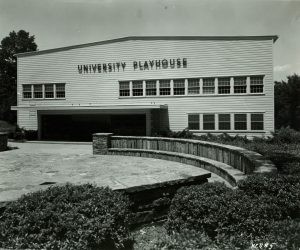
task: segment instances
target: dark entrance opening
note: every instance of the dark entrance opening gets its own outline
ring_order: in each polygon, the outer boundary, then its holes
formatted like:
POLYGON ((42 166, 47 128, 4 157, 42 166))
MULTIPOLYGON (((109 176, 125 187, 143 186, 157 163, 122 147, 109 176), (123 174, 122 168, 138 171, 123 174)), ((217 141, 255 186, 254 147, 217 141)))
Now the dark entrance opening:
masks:
POLYGON ((40 115, 41 123, 41 139, 44 140, 69 141, 92 141, 92 134, 99 132, 111 132, 117 135, 146 135, 146 114, 126 115, 99 115, 93 114, 85 115, 77 114, 75 115, 40 115))

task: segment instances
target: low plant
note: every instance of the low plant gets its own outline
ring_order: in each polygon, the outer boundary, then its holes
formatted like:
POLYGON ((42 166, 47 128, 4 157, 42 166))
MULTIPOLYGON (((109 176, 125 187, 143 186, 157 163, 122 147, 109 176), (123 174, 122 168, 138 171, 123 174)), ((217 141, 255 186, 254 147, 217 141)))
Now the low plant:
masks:
POLYGON ((1 215, 0 226, 0 247, 5 248, 61 249, 126 249, 131 245, 132 241, 129 232, 128 224, 130 219, 129 202, 127 198, 120 193, 111 190, 107 188, 96 187, 90 184, 77 186, 68 184, 63 186, 55 186, 51 187, 46 190, 28 194, 13 202, 9 203, 4 211, 1 215))

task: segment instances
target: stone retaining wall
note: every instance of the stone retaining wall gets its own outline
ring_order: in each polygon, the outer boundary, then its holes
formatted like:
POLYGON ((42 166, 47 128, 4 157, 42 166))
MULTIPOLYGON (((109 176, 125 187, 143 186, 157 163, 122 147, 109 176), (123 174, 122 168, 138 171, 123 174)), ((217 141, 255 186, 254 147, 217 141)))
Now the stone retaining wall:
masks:
POLYGON ((197 140, 183 139, 172 138, 150 137, 124 136, 113 136, 110 134, 105 134, 99 133, 93 135, 93 148, 94 154, 108 154, 109 148, 114 148, 151 150, 175 152, 193 155, 207 158, 227 164, 232 167, 241 171, 245 174, 260 173, 276 171, 275 167, 271 161, 265 160, 263 156, 255 152, 245 149, 229 145, 197 140), (100 147, 103 150, 99 150, 100 147))
POLYGON ((0 132, 0 151, 3 151, 7 150, 8 136, 8 134, 6 133, 0 132))

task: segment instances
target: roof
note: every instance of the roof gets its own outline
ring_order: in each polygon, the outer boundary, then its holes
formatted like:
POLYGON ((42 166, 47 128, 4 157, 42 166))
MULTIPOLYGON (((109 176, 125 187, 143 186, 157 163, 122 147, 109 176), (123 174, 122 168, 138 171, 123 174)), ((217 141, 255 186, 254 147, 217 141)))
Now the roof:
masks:
POLYGON ((57 48, 45 50, 29 52, 21 53, 16 54, 17 57, 23 57, 44 54, 51 53, 55 52, 64 51, 80 48, 106 44, 113 43, 136 40, 137 41, 145 40, 149 41, 154 40, 273 40, 274 43, 278 39, 278 35, 269 35, 265 36, 133 36, 114 39, 82 44, 76 45, 57 48))

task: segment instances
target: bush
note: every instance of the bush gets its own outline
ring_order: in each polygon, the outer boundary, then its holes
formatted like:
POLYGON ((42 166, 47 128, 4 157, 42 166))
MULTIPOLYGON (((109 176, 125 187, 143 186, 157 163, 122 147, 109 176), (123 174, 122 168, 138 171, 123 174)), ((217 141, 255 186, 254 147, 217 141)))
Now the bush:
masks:
POLYGON ((184 229, 195 230, 206 233, 210 236, 214 237, 220 222, 223 221, 223 214, 220 212, 224 206, 228 206, 224 197, 226 193, 231 192, 231 190, 223 184, 219 183, 207 183, 199 186, 193 186, 181 188, 173 198, 168 216, 167 226, 168 230, 180 231, 184 229))
POLYGON ((153 135, 155 136, 160 137, 179 138, 191 139, 193 138, 193 134, 194 133, 190 132, 187 128, 181 131, 176 132, 169 130, 164 131, 158 134, 153 135))
POLYGON ((1 216, 0 227, 0 247, 7 248, 26 248, 65 249, 124 249, 131 244, 128 227, 129 217, 129 200, 120 193, 114 192, 107 188, 102 188, 87 184, 78 186, 67 184, 68 185, 51 187, 44 191, 40 191, 26 195, 16 201, 9 204, 1 216))
POLYGON ((275 143, 300 143, 300 132, 297 131, 288 127, 286 128, 282 128, 276 131, 273 134, 272 142, 275 143))
POLYGON ((223 234, 228 236, 234 235, 239 231, 239 235, 250 240, 258 236, 267 234, 271 229, 270 225, 276 221, 291 218, 298 218, 300 210, 300 183, 296 184, 296 179, 290 181, 292 184, 282 185, 281 190, 279 187, 283 181, 276 183, 275 179, 265 184, 263 180, 259 179, 259 181, 253 180, 248 181, 249 186, 240 184, 241 190, 231 190, 216 184, 208 184, 180 189, 173 199, 168 217, 167 226, 168 230, 182 231, 183 229, 194 230, 204 233, 214 238, 218 235, 223 234), (261 185, 264 191, 260 191, 259 185, 261 185), (249 191, 249 196, 246 191, 249 191))

